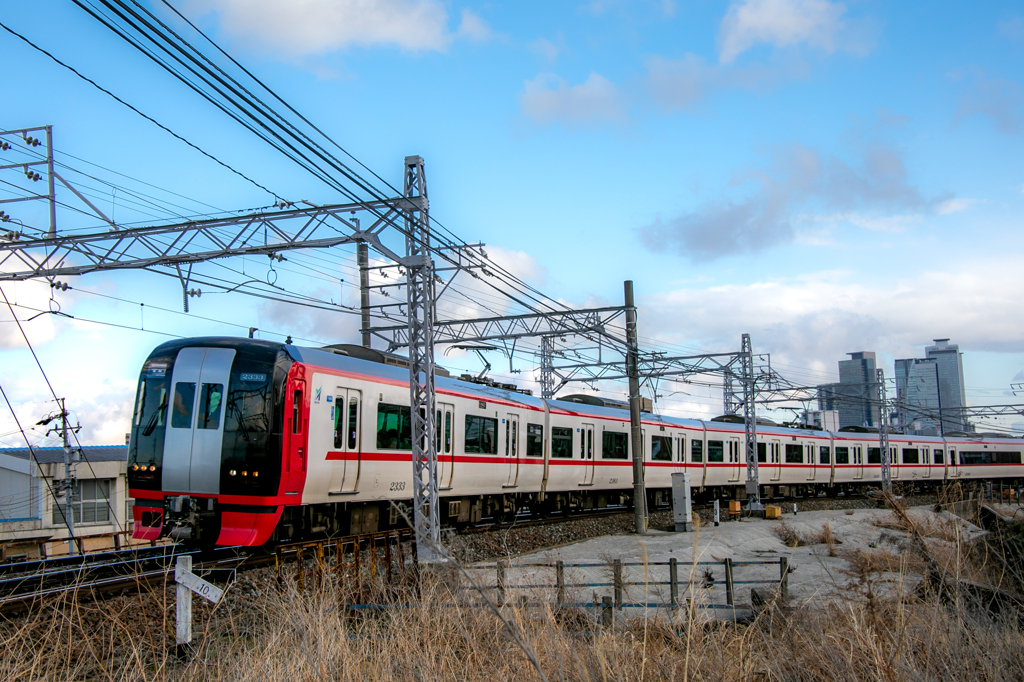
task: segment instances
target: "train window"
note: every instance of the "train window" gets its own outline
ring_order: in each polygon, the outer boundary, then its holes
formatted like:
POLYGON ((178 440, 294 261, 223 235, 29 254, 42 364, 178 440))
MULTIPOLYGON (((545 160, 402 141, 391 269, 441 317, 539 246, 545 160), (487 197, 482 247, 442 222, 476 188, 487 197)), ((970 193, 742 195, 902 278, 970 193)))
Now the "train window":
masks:
POLYGON ((220 428, 220 415, 223 392, 223 385, 219 384, 203 383, 201 389, 199 411, 197 421, 197 428, 202 429, 210 429, 215 430, 220 428))
POLYGON ((787 464, 803 464, 803 449, 801 445, 789 443, 785 447, 785 460, 787 464))
POLYGON ((724 462, 724 442, 719 440, 709 440, 708 443, 707 453, 708 457, 707 462, 724 462))
POLYGON ((543 426, 536 424, 527 424, 527 457, 543 457, 543 426))
POLYGON ((837 446, 835 449, 835 464, 849 464, 849 448, 837 446))
POLYGON ((703 462, 703 441, 699 440, 691 440, 691 461, 697 463, 703 462))
POLYGON ((446 411, 444 425, 444 451, 447 455, 451 453, 451 449, 452 439, 451 435, 452 429, 452 414, 450 411, 446 411))
POLYGON ((133 423, 137 426, 145 423, 143 435, 149 435, 155 427, 164 427, 165 421, 165 414, 167 406, 167 382, 143 379, 140 385, 138 399, 133 423))
POLYGON ((820 446, 819 451, 819 464, 830 464, 830 447, 824 446, 820 446))
POLYGON ((442 451, 442 435, 441 431, 442 415, 441 409, 436 411, 435 430, 435 445, 436 453, 440 454, 442 451))
POLYGON ((295 434, 301 433, 302 427, 302 423, 301 412, 303 400, 303 390, 295 390, 293 394, 292 433, 295 434))
POLYGON ((334 415, 335 419, 334 428, 334 448, 338 449, 342 448, 344 439, 344 412, 342 408, 344 404, 345 396, 335 396, 335 402, 334 415))
POLYGON ((881 464, 880 448, 874 447, 868 447, 868 457, 867 464, 881 464))
POLYGON ((991 452, 975 451, 960 451, 960 463, 964 465, 983 464, 988 464, 992 463, 991 452))
POLYGON ((381 449, 402 450, 411 451, 411 412, 410 407, 383 403, 378 403, 377 416, 377 447, 381 449))
POLYGON ((672 442, 670 437, 664 436, 652 436, 651 457, 652 461, 672 461, 672 442))
POLYGON ((179 382, 175 386, 175 392, 173 404, 171 424, 172 428, 191 428, 192 424, 192 412, 194 403, 196 383, 179 382))
POLYGON ((552 427, 551 442, 551 458, 572 458, 572 436, 573 432, 571 428, 556 427, 552 427))
POLYGON ((493 418, 483 417, 472 415, 467 415, 465 425, 465 442, 464 449, 465 453, 497 454, 497 420, 493 418))
POLYGON ((358 436, 358 423, 359 403, 358 398, 353 397, 349 399, 348 416, 348 446, 349 450, 355 450, 357 446, 358 436))
POLYGON ((685 462, 685 436, 680 436, 678 439, 678 462, 685 462))
POLYGON ((995 463, 1000 464, 1022 464, 1021 454, 1020 452, 995 452, 995 463))
POLYGON ((936 464, 944 464, 944 454, 942 449, 933 449, 933 462, 936 464))
POLYGON ((758 463, 767 463, 767 444, 760 441, 757 445, 757 459, 758 463))
POLYGON ((605 431, 603 433, 602 444, 603 448, 602 455, 602 459, 626 459, 629 457, 628 452, 628 435, 624 433, 620 433, 605 431))
POLYGON ((902 448, 902 463, 907 464, 919 464, 919 450, 915 448, 902 448))

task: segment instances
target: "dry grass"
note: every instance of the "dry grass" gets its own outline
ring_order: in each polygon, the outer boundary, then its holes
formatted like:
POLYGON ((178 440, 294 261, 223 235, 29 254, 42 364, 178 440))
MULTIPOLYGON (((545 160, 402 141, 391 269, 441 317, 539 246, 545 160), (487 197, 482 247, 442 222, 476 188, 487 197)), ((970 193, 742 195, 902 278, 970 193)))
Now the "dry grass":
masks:
POLYGON ((656 617, 619 618, 613 629, 600 627, 592 612, 546 606, 501 607, 501 620, 492 610, 472 606, 482 600, 475 592, 451 590, 456 583, 449 574, 425 589, 418 602, 413 594, 396 595, 393 609, 350 612, 340 607, 337 593, 326 584, 299 594, 293 589, 264 592, 235 586, 227 603, 213 609, 197 606, 195 639, 199 649, 193 659, 180 662, 173 657, 173 590, 156 590, 141 596, 84 604, 69 599, 50 602, 29 617, 0 624, 0 678, 7 680, 413 680, 422 681, 577 680, 591 682, 610 680, 999 680, 1024 679, 1024 638, 1014 619, 993 617, 965 599, 907 599, 914 585, 898 591, 877 589, 881 581, 898 582, 912 571, 905 557, 885 550, 850 555, 850 588, 845 599, 795 610, 765 609, 750 623, 714 623, 696 611, 684 609, 656 617))
POLYGON ((834 536, 828 521, 824 524, 821 530, 814 532, 803 532, 791 526, 783 520, 773 526, 773 532, 787 547, 794 547, 816 545, 826 545, 830 557, 836 557, 836 546, 843 543, 834 536))

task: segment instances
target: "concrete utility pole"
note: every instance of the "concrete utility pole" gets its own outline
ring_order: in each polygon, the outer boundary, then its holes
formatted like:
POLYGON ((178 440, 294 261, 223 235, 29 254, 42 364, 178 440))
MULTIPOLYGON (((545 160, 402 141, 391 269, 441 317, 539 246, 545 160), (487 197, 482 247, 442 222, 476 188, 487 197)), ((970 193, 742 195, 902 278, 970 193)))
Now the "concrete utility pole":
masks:
MULTIPOLYGON (((371 341, 370 322, 368 252, 368 244, 364 241, 359 241, 357 245, 357 259, 359 270, 360 300, 361 330, 361 342, 363 347, 369 349, 372 345, 371 341)), ((358 220, 354 220, 357 231, 359 227, 358 220)))
POLYGON ((64 462, 64 474, 65 506, 64 515, 69 534, 68 546, 70 555, 77 554, 77 542, 75 534, 75 526, 74 503, 77 498, 78 488, 77 484, 76 465, 79 459, 77 450, 72 450, 68 433, 69 429, 64 399, 62 398, 57 400, 60 412, 61 423, 59 428, 63 444, 64 462))
POLYGON ((636 328, 637 322, 633 291, 633 282, 628 280, 624 282, 624 293, 626 312, 626 343, 627 347, 626 366, 629 388, 629 410, 630 414, 633 475, 635 529, 638 534, 646 534, 646 499, 644 477, 643 442, 641 424, 638 345, 636 328))

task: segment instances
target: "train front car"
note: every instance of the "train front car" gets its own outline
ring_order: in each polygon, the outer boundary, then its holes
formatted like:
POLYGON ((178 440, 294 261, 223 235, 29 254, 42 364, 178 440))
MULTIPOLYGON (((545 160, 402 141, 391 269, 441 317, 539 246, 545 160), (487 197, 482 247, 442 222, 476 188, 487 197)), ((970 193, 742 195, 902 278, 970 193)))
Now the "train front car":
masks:
POLYGON ((169 342, 157 347, 143 365, 134 411, 128 457, 129 494, 134 500, 134 538, 147 539, 167 537, 193 545, 262 545, 270 539, 280 519, 284 505, 297 502, 302 493, 290 490, 298 485, 282 456, 290 445, 286 403, 291 404, 290 371, 294 363, 281 344, 252 340, 212 337, 169 342))

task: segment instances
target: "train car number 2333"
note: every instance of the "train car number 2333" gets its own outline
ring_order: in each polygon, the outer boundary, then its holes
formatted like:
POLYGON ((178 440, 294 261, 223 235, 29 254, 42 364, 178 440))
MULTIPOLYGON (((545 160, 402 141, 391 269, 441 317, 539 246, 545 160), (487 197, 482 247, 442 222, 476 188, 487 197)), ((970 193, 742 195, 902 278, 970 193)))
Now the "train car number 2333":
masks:
POLYGON ((391 482, 389 490, 392 491, 404 491, 406 488, 406 481, 399 481, 397 482, 391 482))

